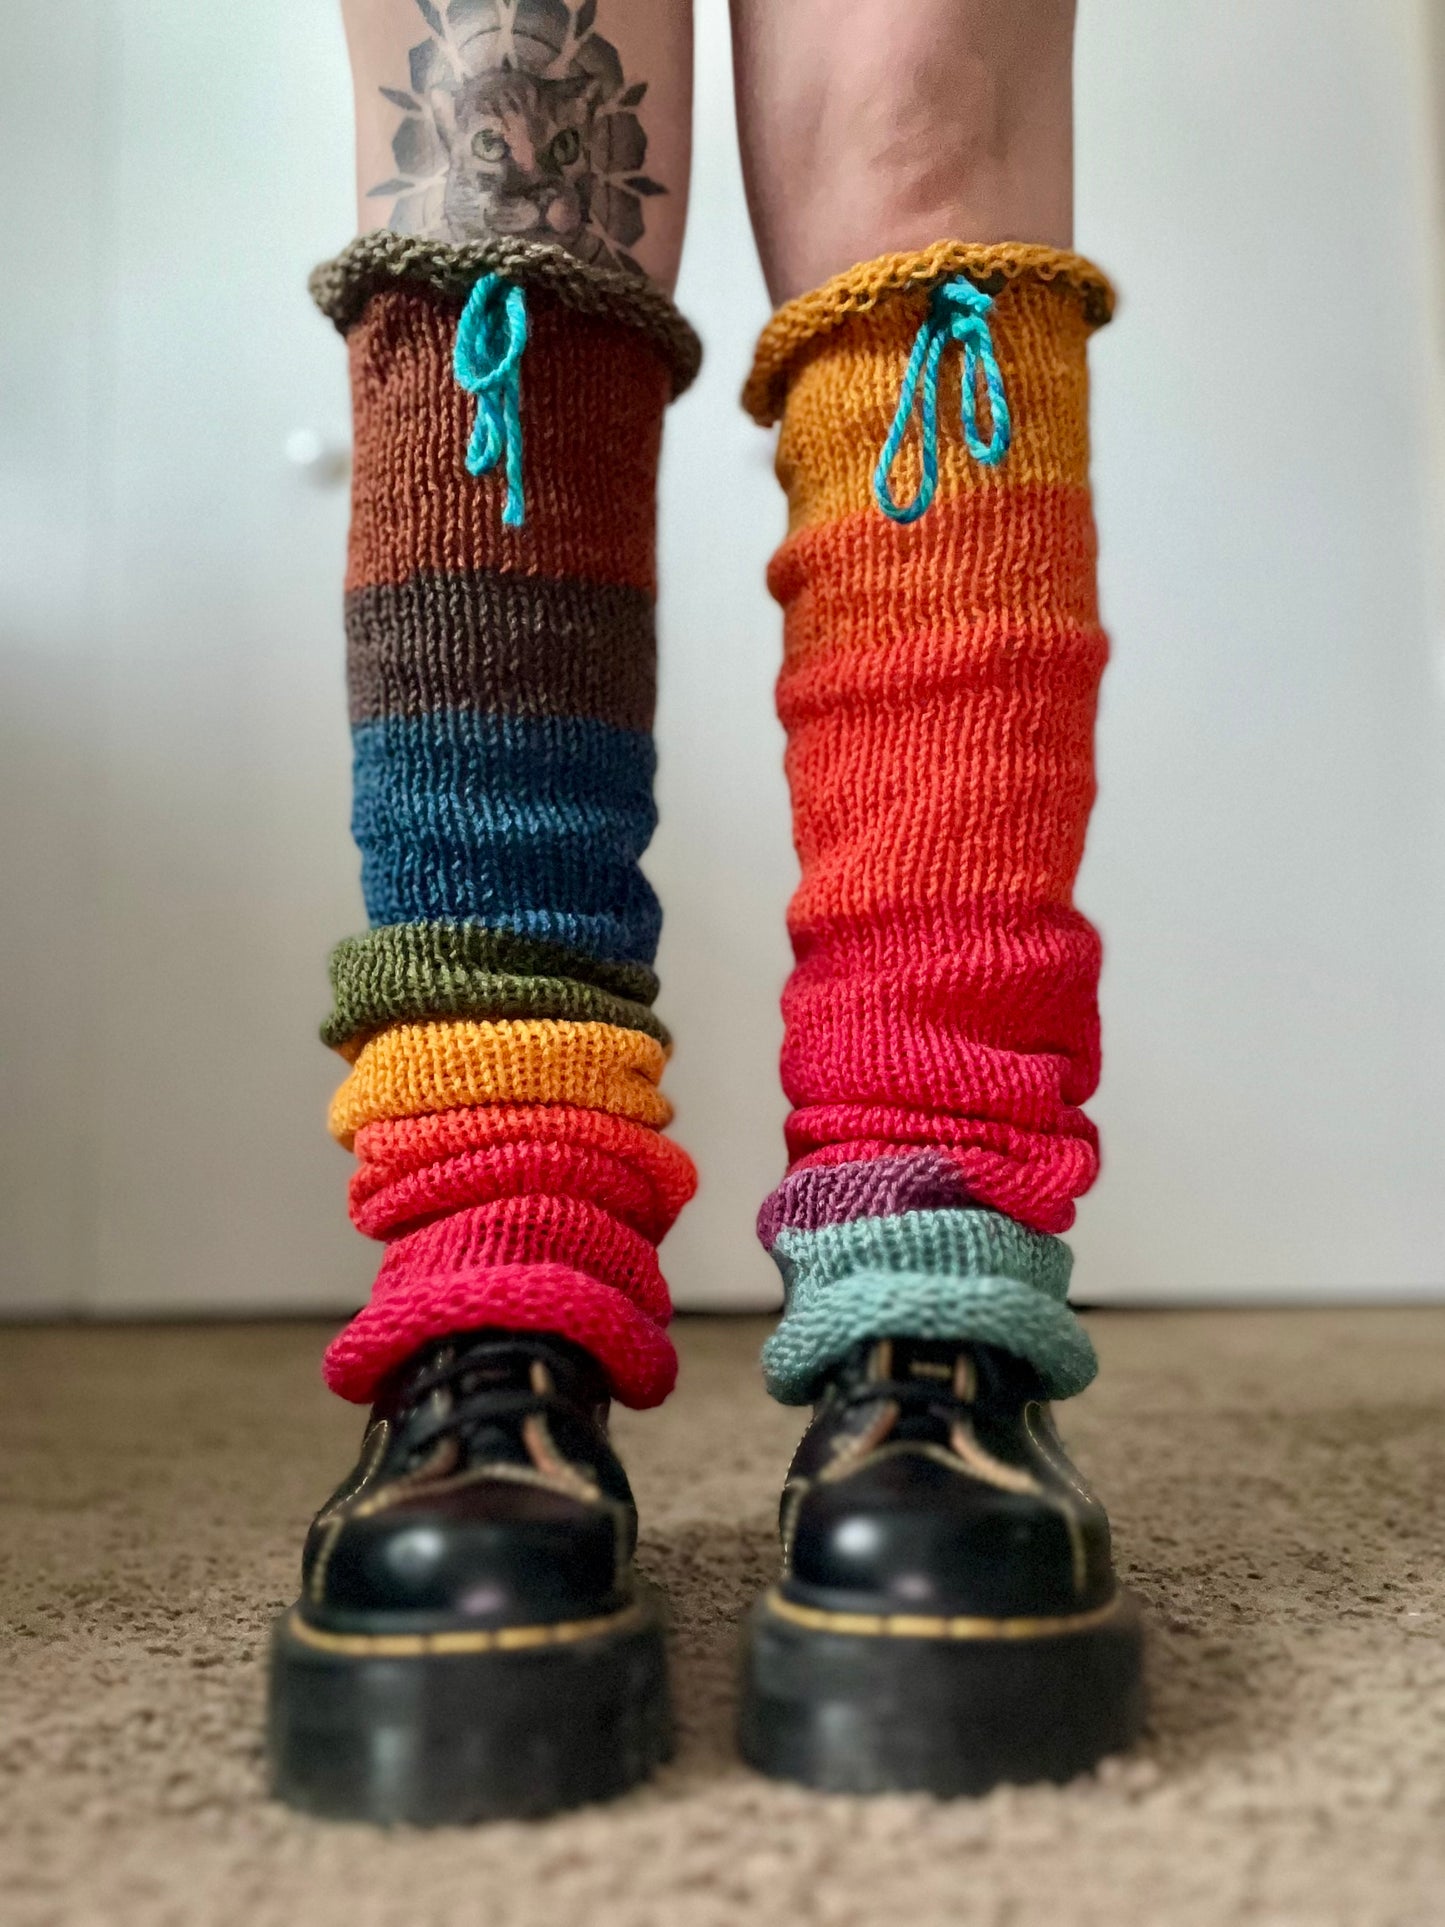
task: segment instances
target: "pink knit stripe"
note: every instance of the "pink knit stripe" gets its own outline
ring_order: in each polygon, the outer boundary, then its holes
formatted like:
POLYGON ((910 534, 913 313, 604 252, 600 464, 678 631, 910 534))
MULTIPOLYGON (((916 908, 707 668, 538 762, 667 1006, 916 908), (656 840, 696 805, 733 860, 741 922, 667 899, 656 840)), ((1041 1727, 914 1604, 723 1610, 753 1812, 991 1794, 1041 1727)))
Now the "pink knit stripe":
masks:
POLYGON ((607 1212, 654 1244, 664 1236, 676 1215, 644 1172, 617 1156, 587 1146, 523 1141, 459 1153, 397 1175, 394 1167, 362 1163, 350 1183, 351 1220, 364 1235, 385 1239, 445 1212, 525 1195, 581 1199, 607 1212))
POLYGON ((423 1343, 454 1333, 487 1327, 552 1333, 582 1346, 603 1368, 614 1396, 627 1407, 646 1408, 660 1404, 674 1386, 677 1356, 661 1325, 616 1288, 561 1263, 515 1264, 458 1269, 428 1263, 426 1253, 406 1250, 409 1240, 402 1240, 388 1249, 370 1302, 339 1335, 326 1354, 324 1373, 330 1389, 354 1403, 368 1403, 381 1380, 423 1343))
POLYGON ((661 1324, 671 1316, 671 1304, 654 1245, 599 1207, 581 1199, 528 1195, 508 1197, 449 1213, 399 1237, 388 1245, 378 1276, 378 1287, 390 1276, 419 1266, 428 1272, 460 1274, 491 1268, 552 1264, 577 1270, 622 1292, 645 1313, 661 1324))
POLYGON ((780 1059, 783 1088, 790 1102, 800 1108, 825 1103, 914 1107, 930 1103, 978 1123, 1008 1123, 1022 1131, 1048 1136, 1073 1134, 1086 1128, 1082 1111, 1064 1101, 1061 1091, 1068 1058, 1051 1052, 1020 1053, 977 1044, 947 1024, 931 1024, 916 1017, 909 1028, 881 1034, 866 1023, 866 1012, 838 1011, 830 1000, 820 1008, 790 994, 783 1002, 787 1029, 780 1059))
POLYGON ((1066 1113, 1070 1130, 1062 1135, 1021 1130, 1009 1123, 966 1115, 889 1106, 833 1103, 794 1109, 786 1123, 786 1138, 792 1169, 823 1162, 844 1162, 897 1155, 903 1146, 945 1146, 973 1200, 1001 1211, 1033 1229, 1057 1234, 1068 1230, 1075 1218, 1074 1201, 1096 1178, 1099 1161, 1096 1129, 1081 1112, 1066 1113))

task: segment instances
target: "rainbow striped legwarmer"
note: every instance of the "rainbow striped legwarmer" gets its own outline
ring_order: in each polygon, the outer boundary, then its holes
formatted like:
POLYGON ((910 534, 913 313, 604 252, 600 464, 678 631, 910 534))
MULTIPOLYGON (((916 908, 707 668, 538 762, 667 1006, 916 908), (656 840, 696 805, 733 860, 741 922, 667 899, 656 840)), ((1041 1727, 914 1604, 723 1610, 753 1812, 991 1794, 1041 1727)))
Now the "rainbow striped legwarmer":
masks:
POLYGON ((1098 1081, 1097 936, 1071 902, 1094 790, 1092 732, 1106 643, 1099 624, 1088 466, 1086 340, 1112 309, 1109 284, 1083 259, 1041 248, 944 245, 867 264, 779 311, 763 335, 744 401, 760 423, 781 422, 777 467, 790 504, 789 534, 770 565, 770 587, 785 611, 784 661, 778 687, 802 876, 788 916, 797 964, 784 995, 789 1174, 763 1207, 758 1229, 785 1276, 786 1312, 764 1355, 770 1389, 785 1402, 807 1400, 825 1368, 866 1336, 975 1337, 1031 1359, 1055 1396, 1079 1390, 1095 1370, 1091 1346, 1065 1302, 1070 1255, 1058 1237, 1097 1170, 1097 1138, 1080 1108, 1098 1081))
POLYGON ((365 1402, 384 1373, 428 1339, 485 1325, 553 1331, 589 1349, 622 1402, 645 1407, 666 1396, 676 1371, 656 1247, 695 1185, 690 1160, 661 1134, 671 1112, 659 1087, 670 1038, 653 1010, 660 909, 637 865, 652 832, 656 471, 664 406, 697 368, 697 340, 661 294, 541 244, 506 241, 452 248, 385 234, 364 238, 312 278, 317 301, 348 337, 356 427, 346 602, 357 838, 370 931, 340 944, 332 957, 334 1004, 322 1034, 350 1066, 331 1108, 331 1130, 360 1160, 350 1196, 354 1222, 387 1245, 371 1300, 328 1350, 327 1381, 345 1397, 365 1402))

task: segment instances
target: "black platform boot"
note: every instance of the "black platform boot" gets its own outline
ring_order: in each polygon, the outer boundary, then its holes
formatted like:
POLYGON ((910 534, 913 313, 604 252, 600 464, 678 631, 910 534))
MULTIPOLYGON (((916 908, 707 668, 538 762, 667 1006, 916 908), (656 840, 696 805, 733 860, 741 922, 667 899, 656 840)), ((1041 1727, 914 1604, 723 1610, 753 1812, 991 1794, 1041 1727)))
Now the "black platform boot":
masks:
POLYGON ((977 1794, 1002 1781, 1065 1780, 1133 1741, 1142 1721, 1141 1634, 1137 1609, 1116 1585, 1106 1516, 1065 1455, 1032 1367, 992 1348, 896 1339, 861 1346, 834 1372, 793 1462, 782 1502, 783 1569, 779 1582, 754 1608, 747 1633, 740 1738, 745 1758, 764 1773, 834 1791, 925 1790, 941 1795, 977 1794))
POLYGON ((305 1548, 301 1598, 277 1626, 272 1661, 269 1742, 274 1791, 290 1804, 327 1816, 424 1825, 534 1816, 620 1794, 646 1776, 669 1752, 670 1726, 662 1632, 657 1602, 632 1568, 637 1515, 627 1478, 606 1436, 607 1390, 588 1354, 566 1341, 540 1335, 479 1332, 427 1345, 390 1377, 373 1409, 356 1469, 314 1520, 305 1548))

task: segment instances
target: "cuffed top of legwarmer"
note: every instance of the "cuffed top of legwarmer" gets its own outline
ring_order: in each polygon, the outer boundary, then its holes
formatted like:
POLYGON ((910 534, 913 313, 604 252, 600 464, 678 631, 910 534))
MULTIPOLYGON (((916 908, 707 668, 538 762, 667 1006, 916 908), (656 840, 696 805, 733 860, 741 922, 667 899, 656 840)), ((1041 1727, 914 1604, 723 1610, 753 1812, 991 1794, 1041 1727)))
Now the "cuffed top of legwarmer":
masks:
POLYGON ((674 398, 686 390, 698 373, 702 351, 698 336, 670 299, 650 281, 585 263, 555 244, 504 236, 454 244, 379 230, 354 239, 339 255, 315 268, 307 284, 317 306, 344 335, 363 313, 370 297, 381 289, 402 284, 426 287, 445 297, 462 301, 481 277, 492 272, 583 314, 634 327, 651 340, 668 366, 674 398))
POLYGON ((815 344, 854 317, 894 299, 919 296, 958 276, 968 279, 985 292, 996 295, 1011 285, 1056 286, 1076 294, 1089 329, 1104 325, 1112 316, 1115 300, 1113 287, 1103 272, 1079 254, 1038 244, 1012 242, 985 244, 941 240, 920 251, 886 255, 851 269, 781 307, 762 331, 742 397, 744 409, 762 426, 773 426, 781 417, 794 366, 815 344))

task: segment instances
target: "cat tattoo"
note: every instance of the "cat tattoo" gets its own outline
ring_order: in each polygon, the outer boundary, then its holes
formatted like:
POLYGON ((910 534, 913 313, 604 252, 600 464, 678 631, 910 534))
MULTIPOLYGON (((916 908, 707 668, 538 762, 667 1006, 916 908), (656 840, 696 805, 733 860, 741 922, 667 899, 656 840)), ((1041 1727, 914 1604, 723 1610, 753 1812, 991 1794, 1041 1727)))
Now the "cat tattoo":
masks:
POLYGON ((402 232, 459 241, 503 235, 550 242, 591 263, 642 274, 630 251, 644 234, 646 201, 667 189, 642 172, 648 141, 637 112, 647 84, 627 82, 614 46, 592 31, 597 0, 448 0, 415 0, 430 36, 409 52, 411 89, 383 88, 381 94, 404 114, 391 143, 397 173, 369 190, 371 196, 392 198, 388 225, 402 232))

